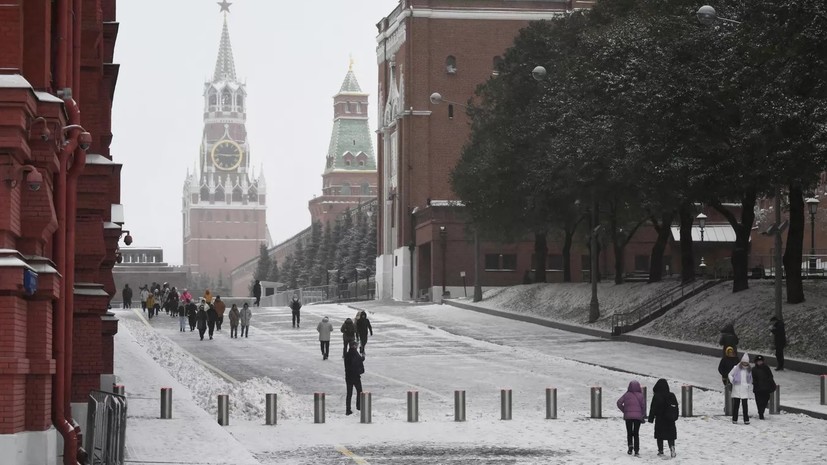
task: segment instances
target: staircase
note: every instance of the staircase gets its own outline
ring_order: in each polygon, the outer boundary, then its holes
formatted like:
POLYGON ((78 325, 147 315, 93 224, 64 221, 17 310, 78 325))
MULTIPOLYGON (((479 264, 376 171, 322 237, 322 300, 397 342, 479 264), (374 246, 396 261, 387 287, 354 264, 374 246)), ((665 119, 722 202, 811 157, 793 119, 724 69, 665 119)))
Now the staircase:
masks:
POLYGON ((643 302, 630 312, 612 315, 612 336, 617 336, 637 329, 662 316, 669 310, 692 297, 705 291, 726 280, 724 279, 716 279, 710 280, 702 279, 678 286, 643 302))

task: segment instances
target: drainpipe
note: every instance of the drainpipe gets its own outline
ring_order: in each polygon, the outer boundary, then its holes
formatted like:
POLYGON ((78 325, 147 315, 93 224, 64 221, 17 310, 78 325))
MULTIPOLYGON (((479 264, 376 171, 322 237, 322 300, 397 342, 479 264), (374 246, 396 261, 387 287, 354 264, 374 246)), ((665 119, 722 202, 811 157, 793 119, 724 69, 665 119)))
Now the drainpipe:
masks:
POLYGON ((58 0, 57 7, 58 48, 55 67, 56 85, 57 89, 63 89, 67 87, 68 35, 68 0, 58 0))
MULTIPOLYGON (((71 85, 73 92, 73 98, 76 102, 80 102, 81 63, 82 29, 82 0, 73 0, 73 17, 72 36, 73 40, 72 57, 72 78, 71 85)), ((76 122, 72 124, 80 124, 76 122)))

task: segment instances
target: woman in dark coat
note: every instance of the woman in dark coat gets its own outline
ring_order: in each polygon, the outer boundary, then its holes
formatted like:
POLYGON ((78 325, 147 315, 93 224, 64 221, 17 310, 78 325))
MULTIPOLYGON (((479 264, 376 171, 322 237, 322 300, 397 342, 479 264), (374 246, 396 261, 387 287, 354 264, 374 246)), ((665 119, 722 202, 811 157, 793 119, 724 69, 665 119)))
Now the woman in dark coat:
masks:
POLYGON ((206 311, 208 331, 209 335, 209 339, 213 340, 213 335, 218 317, 214 305, 207 303, 206 306, 208 307, 206 311))
POLYGON ((357 333, 360 343, 360 353, 364 355, 364 350, 368 340, 368 331, 372 337, 373 335, 372 327, 365 311, 362 311, 359 318, 356 323, 357 333))
POLYGON ((197 305, 194 302, 190 301, 186 304, 185 308, 190 328, 190 332, 194 330, 196 326, 197 315, 198 311, 197 305))
POLYGON ((356 326, 350 318, 347 318, 343 324, 340 330, 342 332, 343 336, 344 347, 343 352, 343 359, 347 353, 350 342, 354 342, 356 338, 356 326))
POLYGON ((758 355, 754 359, 755 364, 752 369, 753 385, 753 390, 760 420, 764 420, 764 412, 769 402, 771 393, 776 390, 776 386, 772 372, 769 367, 764 362, 764 356, 758 355))
POLYGON ((199 307, 196 318, 197 320, 197 327, 199 334, 201 340, 203 340, 205 332, 207 328, 207 322, 208 318, 205 310, 203 300, 202 303, 199 307))
POLYGON ((650 405, 650 409, 648 419, 650 423, 654 422, 654 436, 657 441, 658 451, 658 455, 663 455, 663 442, 665 439, 668 443, 672 458, 676 456, 675 447, 675 441, 677 437, 676 426, 675 421, 677 417, 670 417, 670 411, 677 407, 678 404, 676 396, 670 392, 668 384, 665 379, 659 379, 656 383, 653 389, 653 397, 650 405))

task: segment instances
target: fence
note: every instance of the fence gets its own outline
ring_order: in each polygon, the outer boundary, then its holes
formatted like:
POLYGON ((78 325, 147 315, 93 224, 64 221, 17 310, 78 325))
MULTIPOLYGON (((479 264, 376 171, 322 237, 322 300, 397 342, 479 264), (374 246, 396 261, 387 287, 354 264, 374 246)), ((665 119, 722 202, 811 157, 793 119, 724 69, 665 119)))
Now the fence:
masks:
POLYGON ((89 465, 124 465, 125 438, 127 417, 127 402, 126 397, 111 393, 100 391, 91 391, 89 395, 87 420, 86 449, 89 456, 89 465))
POLYGON ((316 286, 279 291, 270 296, 262 297, 260 305, 271 307, 287 306, 294 296, 298 296, 300 301, 304 305, 313 303, 332 302, 349 302, 374 299, 376 283, 371 277, 353 282, 332 283, 328 285, 316 286))
POLYGON ((682 301, 692 296, 721 282, 720 280, 706 280, 700 279, 687 284, 680 285, 652 298, 645 301, 629 312, 612 315, 612 335, 616 336, 628 331, 636 329, 652 320, 682 301))

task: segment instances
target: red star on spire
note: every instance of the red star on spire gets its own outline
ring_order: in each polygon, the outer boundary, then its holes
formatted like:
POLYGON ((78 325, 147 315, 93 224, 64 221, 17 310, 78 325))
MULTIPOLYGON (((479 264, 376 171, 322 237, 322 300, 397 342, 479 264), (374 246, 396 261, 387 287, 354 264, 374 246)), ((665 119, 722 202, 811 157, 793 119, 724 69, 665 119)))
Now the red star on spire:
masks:
POLYGON ((226 1, 228 0, 222 0, 221 2, 217 2, 217 3, 221 8, 220 12, 225 12, 229 13, 229 8, 232 3, 228 2, 226 1))

